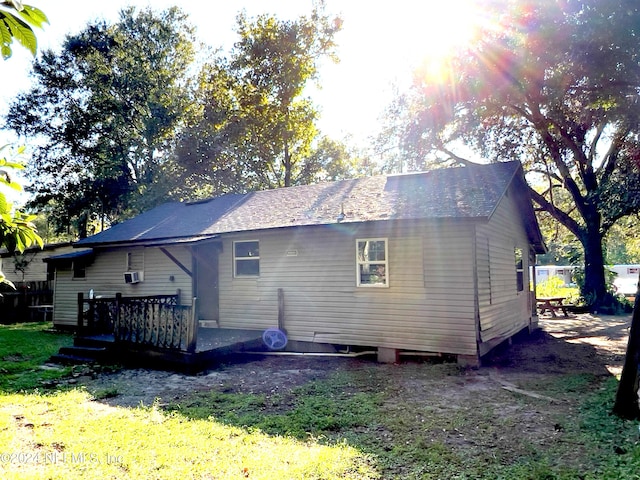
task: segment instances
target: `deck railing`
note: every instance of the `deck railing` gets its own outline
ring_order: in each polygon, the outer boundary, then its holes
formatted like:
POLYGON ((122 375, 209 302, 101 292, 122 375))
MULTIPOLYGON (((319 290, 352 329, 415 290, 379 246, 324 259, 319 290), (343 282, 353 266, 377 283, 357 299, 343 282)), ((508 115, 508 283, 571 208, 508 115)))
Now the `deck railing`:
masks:
POLYGON ((164 349, 194 352, 196 347, 197 333, 192 306, 179 305, 179 292, 174 295, 163 295, 132 297, 126 297, 116 293, 116 297, 84 298, 82 293, 78 293, 78 335, 85 336, 104 334, 112 334, 116 342, 128 343, 164 349))

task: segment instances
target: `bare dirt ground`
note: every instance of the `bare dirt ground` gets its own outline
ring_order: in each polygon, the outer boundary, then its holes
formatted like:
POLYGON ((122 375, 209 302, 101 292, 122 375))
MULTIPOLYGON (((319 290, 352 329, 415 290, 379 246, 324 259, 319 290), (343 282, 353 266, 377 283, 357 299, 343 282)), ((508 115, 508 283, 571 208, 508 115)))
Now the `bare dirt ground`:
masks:
POLYGON ((482 391, 529 385, 560 374, 575 373, 587 373, 605 376, 619 374, 624 358, 631 316, 597 316, 583 314, 555 318, 544 316, 540 318, 540 329, 530 335, 515 339, 512 345, 499 347, 485 359, 481 368, 476 370, 456 371, 453 365, 446 371, 457 375, 442 375, 442 369, 428 362, 419 362, 420 370, 415 369, 416 363, 410 359, 398 365, 381 365, 370 359, 305 356, 289 356, 247 357, 243 360, 193 375, 146 369, 127 369, 112 373, 92 374, 90 370, 76 375, 73 382, 85 386, 91 392, 112 391, 113 397, 102 400, 113 406, 128 406, 151 405, 154 401, 164 404, 177 401, 190 393, 215 389, 225 392, 264 394, 290 391, 307 382, 323 378, 338 370, 374 368, 391 373, 405 384, 412 397, 430 398, 429 392, 437 391, 439 395, 463 397, 482 391))
POLYGON ((381 445, 410 444, 428 445, 437 442, 448 446, 463 455, 472 455, 476 458, 499 458, 501 462, 513 462, 524 456, 553 451, 553 459, 562 465, 578 467, 590 454, 573 444, 572 433, 579 423, 576 400, 584 393, 603 388, 603 381, 620 372, 624 359, 631 316, 595 316, 584 314, 558 318, 540 317, 540 330, 516 337, 511 345, 502 345, 494 350, 479 369, 461 369, 455 364, 408 358, 400 364, 379 364, 370 358, 346 358, 303 356, 246 357, 242 360, 191 376, 173 372, 138 369, 126 369, 111 373, 97 373, 89 369, 76 374, 72 382, 83 385, 104 405, 131 407, 156 404, 161 407, 179 404, 195 393, 214 391, 228 393, 247 393, 289 399, 279 407, 282 411, 293 403, 297 388, 311 381, 324 379, 337 372, 356 377, 351 388, 364 388, 369 392, 385 392, 384 415, 390 419, 389 426, 371 425, 367 433, 378 439, 381 445))

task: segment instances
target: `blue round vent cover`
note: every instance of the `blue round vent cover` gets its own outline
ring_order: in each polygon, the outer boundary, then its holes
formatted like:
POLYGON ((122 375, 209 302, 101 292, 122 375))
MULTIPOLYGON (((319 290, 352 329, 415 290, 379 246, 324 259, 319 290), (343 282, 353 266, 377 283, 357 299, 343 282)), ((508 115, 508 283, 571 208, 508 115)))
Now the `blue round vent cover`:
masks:
POLYGON ((285 333, 277 328, 269 328, 263 332, 262 338, 265 345, 271 350, 279 350, 284 348, 287 344, 287 337, 285 333))

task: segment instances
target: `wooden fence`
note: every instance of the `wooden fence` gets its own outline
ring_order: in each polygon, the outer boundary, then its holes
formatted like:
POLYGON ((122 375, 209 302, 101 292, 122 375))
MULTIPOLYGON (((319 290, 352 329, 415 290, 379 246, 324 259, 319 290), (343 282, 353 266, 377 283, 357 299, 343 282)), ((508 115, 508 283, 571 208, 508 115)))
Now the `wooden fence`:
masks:
POLYGON ((195 352, 197 331, 193 314, 194 310, 192 306, 179 305, 179 292, 175 295, 161 295, 138 297, 125 297, 117 293, 115 297, 86 299, 82 293, 78 293, 78 335, 89 336, 103 334, 113 335, 116 342, 121 342, 147 346, 162 349, 195 352))
POLYGON ((18 322, 50 320, 53 300, 53 281, 32 281, 30 282, 19 282, 15 283, 15 290, 11 288, 7 285, 0 288, 0 322, 5 324, 18 322), (44 316, 48 313, 48 317, 44 316))

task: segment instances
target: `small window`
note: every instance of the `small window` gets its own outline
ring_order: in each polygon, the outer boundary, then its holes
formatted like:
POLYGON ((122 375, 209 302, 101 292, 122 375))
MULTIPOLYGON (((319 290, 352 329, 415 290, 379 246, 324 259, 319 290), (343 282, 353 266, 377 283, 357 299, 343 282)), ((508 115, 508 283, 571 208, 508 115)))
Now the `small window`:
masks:
POLYGON ((387 239, 358 239, 356 256, 357 258, 357 286, 387 287, 389 283, 388 272, 388 260, 387 239))
POLYGON ((234 277, 257 277, 260 273, 259 241, 242 241, 234 242, 234 277))
POLYGON ((84 262, 78 261, 74 261, 73 264, 73 279, 84 279, 86 276, 86 266, 84 262))
POLYGON ((523 253, 522 249, 516 247, 514 251, 515 257, 516 281, 517 291, 520 292, 524 290, 524 280, 523 257, 523 253))
POLYGON ((144 271, 144 250, 139 249, 132 251, 126 252, 125 271, 144 271))

